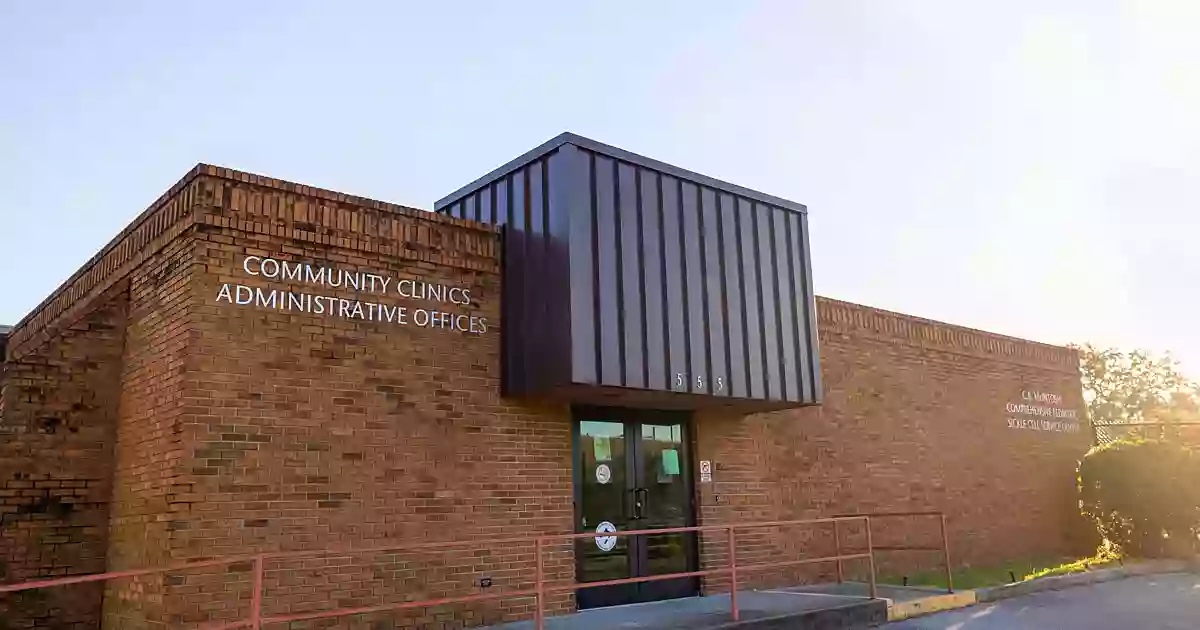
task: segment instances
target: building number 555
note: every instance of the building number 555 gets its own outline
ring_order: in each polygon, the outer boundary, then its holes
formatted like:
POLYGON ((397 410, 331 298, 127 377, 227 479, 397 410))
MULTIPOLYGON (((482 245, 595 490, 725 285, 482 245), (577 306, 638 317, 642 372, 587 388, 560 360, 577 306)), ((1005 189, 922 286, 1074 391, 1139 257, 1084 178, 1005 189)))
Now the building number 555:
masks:
MULTIPOLYGON (((676 388, 684 388, 687 381, 683 372, 676 373, 676 379, 675 384, 676 388)), ((703 375, 697 375, 695 378, 695 390, 703 390, 705 386, 703 375)), ((721 392, 724 388, 724 384, 723 377, 719 376, 715 378, 716 392, 721 392)))

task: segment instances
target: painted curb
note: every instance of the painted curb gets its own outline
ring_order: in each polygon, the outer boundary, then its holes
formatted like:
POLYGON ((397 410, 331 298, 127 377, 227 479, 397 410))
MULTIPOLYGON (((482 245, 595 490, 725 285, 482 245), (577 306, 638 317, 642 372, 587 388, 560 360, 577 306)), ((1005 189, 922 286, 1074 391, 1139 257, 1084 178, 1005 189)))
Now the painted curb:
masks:
POLYGON ((980 603, 992 602, 1034 593, 1057 590, 1117 580, 1144 575, 1186 572, 1200 572, 1200 561, 1163 560, 1143 562, 1126 566, 1043 578, 1027 581, 933 596, 902 602, 889 601, 888 618, 890 622, 971 606, 980 603))
POLYGON ((1132 565, 1049 577, 998 586, 976 589, 976 598, 979 603, 996 601, 1029 594, 1081 586, 1122 579, 1135 576, 1162 573, 1184 572, 1195 569, 1195 563, 1186 561, 1165 560, 1145 562, 1132 565))
POLYGON ((891 601, 888 610, 888 621, 897 621, 923 615, 970 606, 977 603, 976 593, 970 590, 950 593, 901 602, 891 601))

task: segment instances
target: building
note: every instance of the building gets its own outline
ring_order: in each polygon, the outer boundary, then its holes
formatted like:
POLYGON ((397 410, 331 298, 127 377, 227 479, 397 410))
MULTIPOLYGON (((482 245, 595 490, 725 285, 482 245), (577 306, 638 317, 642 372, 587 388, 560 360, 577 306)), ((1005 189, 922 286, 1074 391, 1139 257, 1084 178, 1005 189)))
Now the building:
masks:
MULTIPOLYGON (((807 208, 565 133, 441 200, 428 212, 207 165, 194 168, 9 332, 4 365, 0 454, 2 582, 172 564, 189 559, 274 551, 376 546, 395 541, 476 541, 476 548, 411 556, 358 554, 272 565, 266 572, 268 612, 372 605, 417 593, 429 597, 480 589, 529 587, 534 550, 508 541, 513 535, 783 520, 891 510, 942 510, 958 565, 1073 552, 1074 467, 1090 444, 1074 351, 813 296, 807 208)), ((154 628, 238 618, 249 604, 246 566, 74 586, 1 601, 11 618, 57 627, 154 628)), ((555 547, 545 559, 548 577, 586 581, 688 570, 724 561, 723 542, 674 534, 555 547)), ((685 579, 589 590, 554 599, 554 611, 719 591, 724 581, 685 579)), ((774 529, 739 539, 739 562, 819 552, 833 543, 828 531, 774 529)), ((528 599, 394 614, 398 624, 482 624, 529 614, 528 599)), ((929 530, 908 522, 876 535, 916 540, 929 530)), ((764 584, 823 576, 782 570, 754 577, 764 584)), ((897 558, 889 568, 902 571, 939 559, 897 558)))

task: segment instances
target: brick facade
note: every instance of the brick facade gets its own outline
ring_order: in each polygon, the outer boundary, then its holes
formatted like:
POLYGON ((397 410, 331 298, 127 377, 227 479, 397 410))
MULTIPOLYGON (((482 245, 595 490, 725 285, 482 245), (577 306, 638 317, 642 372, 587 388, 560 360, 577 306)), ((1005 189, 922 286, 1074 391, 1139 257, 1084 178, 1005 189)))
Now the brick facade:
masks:
MULTIPOLYGON (((121 290, 102 297, 102 303, 36 351, 5 362, 0 401, 0 580, 10 582, 104 571, 107 541, 117 403, 127 301, 121 290)), ((93 627, 102 599, 99 585, 77 585, 54 590, 36 591, 0 599, 0 616, 14 628, 30 627, 60 629, 93 627)))
MULTIPOLYGON (((304 197, 257 185, 216 180, 203 181, 205 201, 194 240, 197 280, 193 286, 191 371, 186 398, 187 429, 181 469, 189 489, 171 500, 171 553, 178 558, 280 550, 289 551, 457 540, 479 540, 443 557, 396 555, 380 560, 369 556, 317 561, 281 561, 267 566, 268 614, 373 605, 405 596, 441 597, 467 590, 485 572, 504 588, 531 586, 533 549, 495 549, 487 542, 515 529, 560 533, 570 527, 570 431, 565 409, 530 409, 499 399, 499 282, 495 231, 417 211, 392 215, 347 205, 318 218, 323 210, 304 197), (247 276, 241 264, 248 255, 373 271, 395 278, 416 278, 470 289, 472 305, 457 310, 488 319, 485 335, 231 305, 216 299, 225 283, 269 290, 281 284, 247 276), (244 230, 244 222, 258 220, 277 229, 244 230), (290 208, 285 216, 267 219, 273 208, 290 208), (373 242, 361 240, 364 234, 386 235, 373 242)), ((471 607, 453 611, 469 621, 493 621, 528 612, 528 601, 471 607)), ((228 600, 228 593, 212 592, 202 597, 179 595, 190 607, 171 621, 201 621, 211 617, 205 603, 228 600)), ((549 567, 559 573, 570 570, 565 557, 549 567)), ((327 292, 291 282, 296 290, 327 292)))
MULTIPOLYGON (((1042 559, 1091 550, 1095 542, 1079 534, 1074 481, 1074 467, 1092 442, 1085 420, 1072 432, 1009 428, 1007 403, 1021 403, 1023 390, 1062 394, 1061 409, 1084 409, 1075 351, 986 333, 820 297, 818 311, 825 398, 822 406, 749 416, 702 414, 697 423, 698 458, 714 461, 714 482, 700 487, 700 515, 703 522, 763 521, 819 518, 836 514, 937 510, 947 513, 949 539, 955 565, 981 565, 1015 559, 1042 559)), ((834 547, 830 528, 810 528, 806 531, 768 533, 739 547, 739 557, 749 562, 778 556, 831 555, 834 547)), ((940 545, 937 520, 914 518, 880 519, 874 542, 884 545, 940 545)), ((880 556, 884 573, 936 567, 942 561, 938 554, 899 552, 880 556)), ((862 530, 846 525, 847 547, 864 543, 862 530)), ((708 552, 712 560, 724 559, 724 546, 715 543, 708 552)))
MULTIPOLYGON (((341 554, 269 562, 265 577, 268 615, 476 592, 482 576, 501 589, 529 588, 533 577, 533 548, 493 543, 515 532, 565 533, 573 530, 571 412, 565 404, 505 400, 499 394, 501 322, 498 232, 486 225, 212 167, 200 165, 11 332, 5 369, 2 425, 8 434, 2 464, 5 580, 160 565, 201 557, 448 541, 471 543, 452 553, 341 554), (382 296, 378 302, 486 319, 486 329, 460 331, 222 301, 225 286, 355 297, 356 291, 248 275, 247 256, 429 281, 470 290, 470 305, 382 296), (78 506, 65 515, 50 509, 54 500, 78 506)), ((840 512, 921 509, 946 510, 957 562, 975 563, 1073 550, 1069 537, 1074 464, 1090 443, 1090 434, 1008 428, 1005 406, 1029 390, 1061 394, 1063 407, 1081 409, 1077 366, 1070 351, 825 299, 818 301, 825 405, 749 416, 706 409, 694 418, 694 457, 715 462, 714 482, 696 485, 700 523, 809 518, 840 512)), ((120 582, 98 591, 77 599, 79 627, 155 628, 238 618, 249 610, 250 566, 243 564, 120 582)), ((450 627, 488 623, 529 615, 530 599, 429 609, 343 621, 338 627, 450 627)), ((830 550, 829 533, 765 531, 738 544, 741 560, 830 550)), ((882 526, 876 537, 916 541, 937 531, 925 523, 882 526)), ((547 576, 572 578, 574 557, 566 544, 545 555, 547 576)), ((724 541, 703 543, 702 563, 721 562, 724 541)), ((884 569, 925 566, 938 558, 891 561, 884 569)), ((763 584, 815 575, 783 572, 761 577, 763 584)), ((554 599, 554 611, 572 606, 566 596, 554 599)), ((371 301, 375 294, 361 287, 356 298, 371 301)))

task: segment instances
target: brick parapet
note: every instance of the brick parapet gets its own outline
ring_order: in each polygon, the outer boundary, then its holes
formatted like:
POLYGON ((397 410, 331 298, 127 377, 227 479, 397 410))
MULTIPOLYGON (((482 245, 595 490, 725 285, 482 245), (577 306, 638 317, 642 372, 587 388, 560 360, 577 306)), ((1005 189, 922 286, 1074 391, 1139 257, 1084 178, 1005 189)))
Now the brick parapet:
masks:
POLYGON ((8 356, 14 359, 34 350, 54 337, 57 332, 88 312, 94 299, 127 276, 129 272, 148 257, 182 233, 191 219, 190 209, 195 190, 193 185, 202 168, 193 169, 146 209, 104 247, 14 326, 8 338, 8 356))
POLYGON ((904 344, 939 351, 973 356, 1011 363, 1033 366, 1069 374, 1078 374, 1078 354, 1074 349, 1021 339, 824 297, 817 297, 818 324, 822 336, 843 332, 896 344, 904 344))
POLYGON ((429 212, 223 169, 211 170, 222 175, 205 177, 200 181, 196 222, 216 228, 229 228, 240 232, 286 238, 295 243, 329 246, 360 253, 375 254, 452 268, 497 273, 499 269, 499 245, 497 229, 488 225, 429 212))
POLYGON ((7 355, 16 359, 53 338, 57 331, 87 313, 91 302, 196 223, 234 228, 247 232, 289 236, 303 240, 414 259, 484 268, 497 265, 496 250, 495 228, 431 212, 205 164, 198 164, 17 323, 7 336, 7 355), (461 249, 472 256, 441 259, 433 250, 439 247, 461 249), (404 219, 417 220, 422 227, 406 228, 404 219), (433 226, 451 227, 448 233, 433 226))

